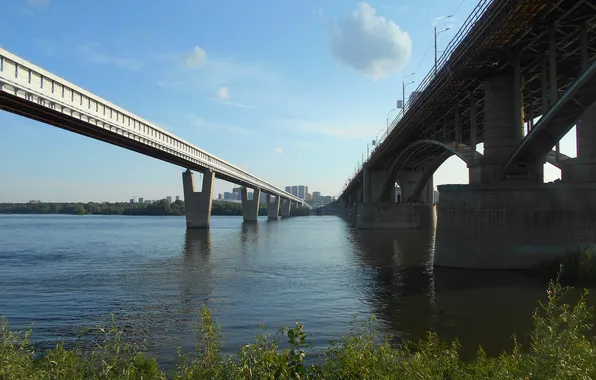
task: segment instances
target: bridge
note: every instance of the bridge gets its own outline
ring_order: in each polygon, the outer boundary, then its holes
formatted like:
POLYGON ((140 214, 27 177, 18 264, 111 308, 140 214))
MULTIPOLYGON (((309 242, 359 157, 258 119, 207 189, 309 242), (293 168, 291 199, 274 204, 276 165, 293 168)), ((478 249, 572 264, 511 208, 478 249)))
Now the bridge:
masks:
POLYGON ((261 192, 267 194, 268 219, 277 219, 280 212, 282 217, 290 216, 292 203, 309 206, 301 199, 211 154, 144 119, 129 112, 3 49, 0 49, 0 109, 102 141, 174 164, 187 169, 183 174, 183 182, 187 228, 209 228, 210 222, 214 177, 242 186, 242 206, 244 222, 253 222, 257 220, 261 192), (203 179, 200 191, 195 190, 193 170, 203 173, 203 179), (248 193, 249 188, 253 189, 253 198, 249 200, 248 193))
POLYGON ((590 0, 480 0, 438 61, 438 68, 428 74, 417 89, 417 96, 408 102, 362 165, 346 183, 340 195, 344 216, 360 228, 436 228, 435 265, 495 269, 514 269, 532 267, 552 260, 579 246, 596 242, 596 4, 590 0), (440 201, 433 205, 433 174, 446 159, 454 155, 466 162, 469 170, 469 185, 439 185, 440 201), (559 152, 559 141, 574 125, 577 132, 577 157, 571 158, 559 152), (543 170, 545 161, 561 168, 562 178, 556 183, 543 183, 543 170), (397 183, 403 194, 398 204, 391 197, 397 183), (484 143, 484 153, 477 152, 478 143, 484 143))

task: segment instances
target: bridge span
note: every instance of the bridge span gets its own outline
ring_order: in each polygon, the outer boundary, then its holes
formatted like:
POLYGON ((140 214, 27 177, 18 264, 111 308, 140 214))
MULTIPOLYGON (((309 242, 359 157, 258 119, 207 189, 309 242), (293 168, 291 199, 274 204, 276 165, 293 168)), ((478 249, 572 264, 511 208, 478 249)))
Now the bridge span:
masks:
POLYGON ((244 220, 250 222, 257 220, 261 192, 268 194, 268 215, 270 219, 277 219, 281 210, 281 216, 290 216, 292 203, 309 206, 301 199, 209 153, 148 121, 137 116, 5 50, 0 48, 0 109, 102 141, 174 164, 187 169, 183 174, 183 184, 186 209, 187 228, 209 228, 214 178, 218 178, 243 186, 242 197, 242 205, 244 220), (193 171, 203 172, 203 181, 200 191, 195 188, 193 171), (248 199, 248 188, 253 189, 253 200, 248 199))
POLYGON ((532 267, 556 259, 570 249, 596 242, 596 5, 593 0, 480 0, 439 60, 437 70, 429 73, 417 89, 419 95, 405 105, 406 111, 397 116, 366 161, 346 183, 340 196, 345 216, 361 228, 436 228, 435 265, 495 269, 512 269, 532 267), (440 201, 433 205, 433 174, 445 160, 454 155, 465 161, 469 170, 469 185, 439 185, 440 201), (571 158, 559 153, 559 141, 573 126, 577 126, 577 157, 571 158), (542 170, 546 161, 562 169, 561 182, 544 183, 542 170), (397 183, 401 189, 400 203, 394 203, 392 193, 397 183), (484 143, 484 153, 477 152, 477 143, 484 143))

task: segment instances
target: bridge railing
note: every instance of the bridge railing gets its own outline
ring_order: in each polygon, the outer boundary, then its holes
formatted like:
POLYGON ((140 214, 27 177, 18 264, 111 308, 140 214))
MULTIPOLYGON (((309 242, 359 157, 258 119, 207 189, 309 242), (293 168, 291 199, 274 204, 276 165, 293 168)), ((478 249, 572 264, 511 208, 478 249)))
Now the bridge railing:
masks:
MULTIPOLYGON (((464 50, 460 49, 459 54, 455 55, 454 52, 459 48, 461 43, 468 35, 470 31, 486 10, 493 0, 480 0, 437 60, 437 73, 440 72, 451 58, 455 60, 463 54, 464 50)), ((434 65, 415 90, 420 95, 413 100, 403 101, 403 107, 390 124, 386 130, 375 144, 374 148, 367 157, 367 161, 377 152, 388 137, 393 134, 394 129, 398 133, 409 121, 405 118, 410 115, 407 111, 418 102, 428 95, 423 92, 428 89, 436 76, 435 72, 434 65)), ((352 176, 347 180, 339 194, 341 196, 350 185, 359 175, 365 162, 358 164, 356 169, 352 176)))
POLYGON ((169 132, 39 67, 3 49, 0 49, 0 90, 79 119, 93 125, 180 157, 189 162, 236 179, 247 184, 301 203, 303 200, 207 152, 169 132))

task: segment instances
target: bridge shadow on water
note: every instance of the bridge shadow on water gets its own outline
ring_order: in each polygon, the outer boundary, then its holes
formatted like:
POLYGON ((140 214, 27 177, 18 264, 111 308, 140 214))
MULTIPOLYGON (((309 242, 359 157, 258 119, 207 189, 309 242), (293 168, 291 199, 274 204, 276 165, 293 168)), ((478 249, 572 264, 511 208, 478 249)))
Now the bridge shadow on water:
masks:
POLYGON ((367 302, 379 321, 386 327, 388 333, 395 335, 394 342, 399 342, 401 338, 416 339, 424 337, 427 331, 436 331, 441 338, 448 340, 458 339, 462 346, 462 358, 472 358, 480 344, 490 356, 512 348, 512 335, 515 334, 520 342, 526 342, 527 334, 530 330, 532 313, 538 305, 537 301, 546 299, 546 284, 537 278, 521 272, 463 270, 433 266, 434 231, 376 231, 351 229, 350 234, 359 263, 369 269, 370 283, 366 284, 363 291, 367 302))

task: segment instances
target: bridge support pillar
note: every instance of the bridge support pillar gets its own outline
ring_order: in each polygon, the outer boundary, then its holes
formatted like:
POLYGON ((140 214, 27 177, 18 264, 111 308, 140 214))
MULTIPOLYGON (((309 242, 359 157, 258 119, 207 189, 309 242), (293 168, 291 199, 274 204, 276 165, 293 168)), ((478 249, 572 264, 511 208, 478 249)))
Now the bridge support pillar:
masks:
POLYGON ((433 203, 434 199, 434 183, 432 175, 425 183, 426 184, 420 183, 423 179, 424 174, 424 170, 403 170, 400 174, 399 182, 401 191, 401 202, 404 203, 410 202, 419 203, 433 203))
POLYGON ((381 169, 374 170, 370 169, 365 165, 363 169, 362 203, 366 203, 375 202, 381 198, 384 188, 386 175, 385 171, 381 169))
POLYGON ((200 192, 194 192, 194 174, 189 170, 188 170, 182 174, 183 180, 183 188, 185 203, 186 224, 188 229, 197 228, 209 228, 212 204, 212 193, 214 178, 214 172, 206 170, 203 174, 202 188, 200 192))
POLYGON ((431 203, 405 203, 383 202, 376 202, 372 203, 358 204, 357 209, 356 228, 361 229, 432 229, 436 226, 436 214, 434 205, 431 203))
POLYGON ((290 217, 292 204, 292 201, 288 199, 283 199, 281 203, 281 216, 282 218, 286 218, 290 217))
POLYGON ((248 190, 246 187, 242 187, 241 193, 242 197, 242 206, 243 218, 244 222, 257 222, 259 209, 260 197, 261 189, 254 189, 253 195, 253 199, 248 199, 248 190))
MULTIPOLYGON (((484 91, 484 156, 474 160, 469 164, 469 184, 499 184, 504 178, 503 167, 510 156, 515 150, 523 137, 523 119, 524 121, 519 73, 515 71, 485 79, 483 83, 484 91)), ((513 180, 536 183, 543 183, 543 162, 530 162, 516 170, 516 175, 508 177, 508 181, 513 180)))
POLYGON ((562 181, 566 183, 596 183, 596 102, 587 109, 581 117, 576 126, 577 152, 578 157, 560 161, 562 181))
POLYGON ((437 204, 437 216, 438 220, 434 260, 436 266, 442 266, 481 269, 530 269, 549 263, 582 246, 596 244, 596 183, 572 184, 559 183, 531 184, 526 183, 522 186, 504 182, 499 185, 447 185, 439 186, 440 200, 437 204))
POLYGON ((272 201, 272 196, 268 194, 267 197, 267 207, 268 219, 271 220, 278 220, 279 213, 280 207, 280 197, 279 195, 275 196, 273 200, 272 201))

